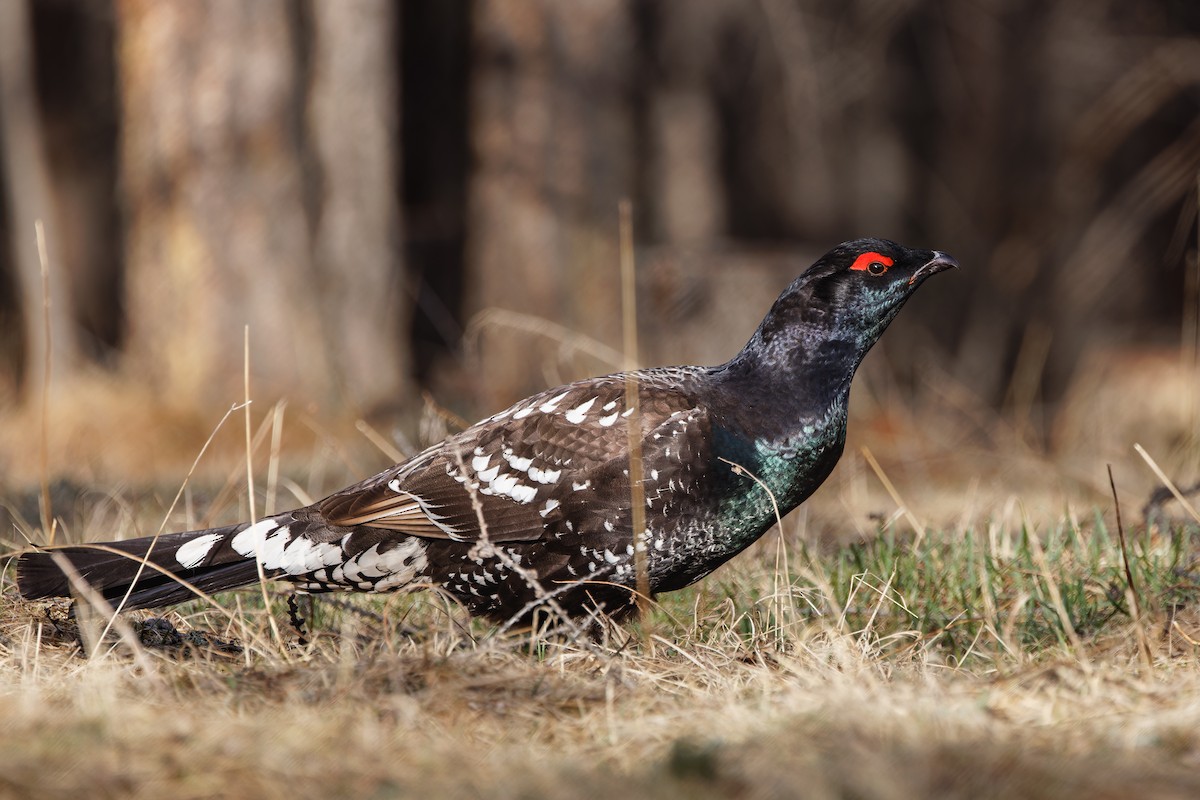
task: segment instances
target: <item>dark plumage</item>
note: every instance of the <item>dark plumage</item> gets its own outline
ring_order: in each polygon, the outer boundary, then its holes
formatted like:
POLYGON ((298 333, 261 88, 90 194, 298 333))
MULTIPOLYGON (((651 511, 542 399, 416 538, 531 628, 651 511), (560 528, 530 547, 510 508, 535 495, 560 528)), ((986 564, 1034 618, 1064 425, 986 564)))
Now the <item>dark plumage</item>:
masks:
MULTIPOLYGON (((527 617, 553 594, 554 604, 574 616, 596 607, 616 616, 628 611, 636 584, 629 470, 630 425, 640 425, 649 584, 654 593, 682 588, 709 573, 763 535, 777 520, 773 499, 784 514, 806 499, 828 476, 843 450, 849 387, 858 364, 923 279, 957 264, 937 251, 907 249, 893 242, 867 238, 835 247, 785 289, 742 351, 723 366, 657 368, 584 380, 537 394, 373 477, 307 507, 243 525, 108 543, 109 550, 75 546, 57 549, 105 597, 128 608, 163 606, 194 596, 174 575, 205 593, 235 588, 258 580, 256 557, 268 577, 290 581, 302 592, 439 586, 475 613, 501 620, 527 617), (633 417, 624 402, 629 376, 636 380, 640 413, 633 417)), ((24 553, 18 563, 18 585, 26 598, 67 595, 70 585, 48 552, 24 553)))

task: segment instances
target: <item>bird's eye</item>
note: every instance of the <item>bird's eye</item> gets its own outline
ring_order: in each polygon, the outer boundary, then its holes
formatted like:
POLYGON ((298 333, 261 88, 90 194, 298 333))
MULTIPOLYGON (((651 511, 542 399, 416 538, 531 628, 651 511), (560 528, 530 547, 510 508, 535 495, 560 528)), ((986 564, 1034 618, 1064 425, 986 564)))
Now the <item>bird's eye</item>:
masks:
POLYGON ((882 275, 894 264, 894 260, 877 252, 867 252, 858 256, 850 268, 852 270, 869 272, 869 274, 877 276, 882 275))

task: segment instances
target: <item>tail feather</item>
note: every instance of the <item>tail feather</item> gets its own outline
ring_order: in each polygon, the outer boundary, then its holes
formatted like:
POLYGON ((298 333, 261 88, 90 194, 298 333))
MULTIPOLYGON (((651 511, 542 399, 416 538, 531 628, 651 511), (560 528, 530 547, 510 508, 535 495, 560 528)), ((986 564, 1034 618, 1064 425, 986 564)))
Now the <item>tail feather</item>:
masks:
MULTIPOLYGON (((17 561, 17 580, 22 597, 33 599, 71 595, 71 582, 51 554, 56 553, 66 558, 78 574, 102 596, 114 604, 124 601, 124 609, 151 608, 179 603, 195 596, 195 592, 177 579, 182 579, 197 590, 208 593, 237 588, 256 582, 259 574, 255 558, 239 555, 229 545, 230 540, 249 526, 243 525, 179 533, 92 545, 76 545, 22 554, 17 561)), ((266 570, 269 578, 279 570, 266 570)))

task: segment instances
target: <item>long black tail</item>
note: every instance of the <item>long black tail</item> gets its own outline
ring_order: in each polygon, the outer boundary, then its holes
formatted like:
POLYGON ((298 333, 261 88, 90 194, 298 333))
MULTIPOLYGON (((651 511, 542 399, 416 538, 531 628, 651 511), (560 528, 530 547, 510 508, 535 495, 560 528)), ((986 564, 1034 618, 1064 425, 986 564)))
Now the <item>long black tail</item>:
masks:
MULTIPOLYGON (((209 593, 241 587, 258 581, 259 572, 253 553, 248 557, 236 551, 231 544, 235 536, 251 526, 240 525, 89 545, 75 545, 22 554, 17 560, 17 580, 21 595, 28 599, 71 595, 71 581, 53 558, 52 553, 66 557, 78 575, 115 606, 127 597, 122 608, 129 609, 160 607, 185 601, 195 596, 193 590, 175 578, 181 579, 202 592, 209 593)), ((279 570, 266 570, 269 578, 279 570)))

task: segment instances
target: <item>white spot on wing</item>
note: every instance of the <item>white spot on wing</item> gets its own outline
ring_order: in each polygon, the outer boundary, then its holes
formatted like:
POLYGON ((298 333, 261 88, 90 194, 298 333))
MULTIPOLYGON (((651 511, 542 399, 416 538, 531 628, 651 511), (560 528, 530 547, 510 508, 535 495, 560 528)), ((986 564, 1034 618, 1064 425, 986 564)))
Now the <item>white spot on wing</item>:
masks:
POLYGON ((333 566, 342 562, 345 554, 337 544, 313 541, 304 537, 296 537, 284 548, 279 568, 291 575, 301 575, 318 571, 325 567, 333 566))
POLYGON ((279 523, 273 519, 264 519, 252 525, 240 532, 230 542, 231 548, 240 555, 247 557, 252 557, 256 551, 259 541, 272 531, 279 527, 279 523))
POLYGON ((530 478, 539 483, 548 484, 556 482, 561 475, 561 470, 542 470, 531 466, 528 471, 530 478))
POLYGON ((477 473, 481 473, 486 470, 490 461, 490 455, 477 455, 472 459, 471 466, 477 473))
POLYGON ((188 569, 196 567, 207 556, 214 545, 223 538, 221 534, 211 533, 194 538, 183 545, 176 551, 176 560, 182 566, 188 569))
POLYGON ((599 419, 599 424, 604 427, 610 427, 615 423, 620 413, 615 411, 611 414, 599 419))
POLYGON ((264 569, 276 569, 281 568, 285 546, 291 541, 290 531, 287 526, 281 526, 265 538, 260 556, 264 569))
MULTIPOLYGON (((518 477, 506 473, 493 475, 480 473, 480 478, 491 478, 487 486, 482 486, 477 490, 482 494, 507 496, 520 503, 527 503, 533 500, 537 492, 537 487, 523 484, 518 477)), ((491 473, 498 468, 493 468, 487 473, 491 473)))
POLYGON ((523 419, 533 413, 534 407, 530 406, 522 409, 513 414, 513 419, 518 420, 523 419))
POLYGON ((544 413, 550 413, 556 410, 558 404, 571 392, 568 390, 543 403, 538 409, 544 413))
POLYGON ((542 517, 546 517, 552 511, 559 506, 559 502, 554 499, 548 499, 539 513, 542 517))
POLYGON ((573 424, 578 424, 583 422, 587 412, 597 400, 597 397, 593 397, 585 402, 566 412, 564 416, 567 421, 573 424))
POLYGON ((518 479, 514 476, 507 474, 499 475, 493 480, 489 482, 489 487, 492 492, 496 494, 507 495, 514 487, 518 485, 518 479))
POLYGON ((532 463, 532 458, 526 458, 518 457, 509 453, 504 456, 512 468, 519 471, 528 471, 532 463))
POLYGON ((536 488, 527 486, 522 484, 516 484, 508 493, 513 499, 520 503, 530 503, 536 496, 537 492, 536 488))

